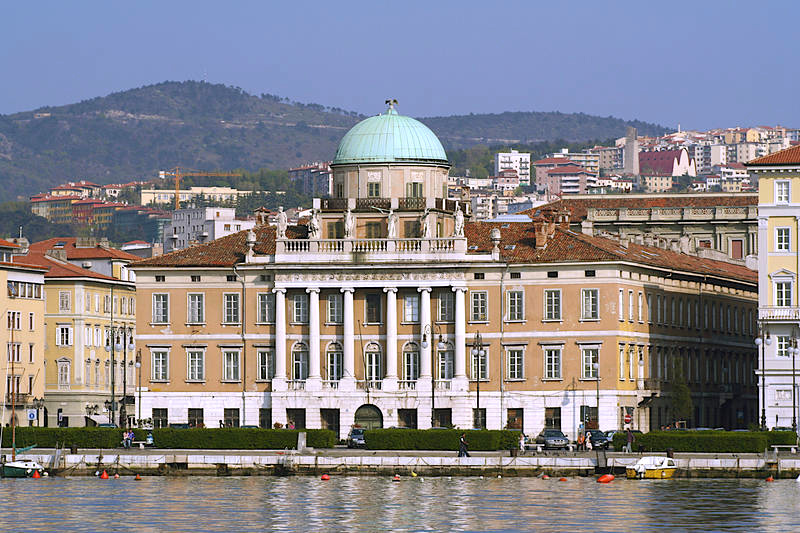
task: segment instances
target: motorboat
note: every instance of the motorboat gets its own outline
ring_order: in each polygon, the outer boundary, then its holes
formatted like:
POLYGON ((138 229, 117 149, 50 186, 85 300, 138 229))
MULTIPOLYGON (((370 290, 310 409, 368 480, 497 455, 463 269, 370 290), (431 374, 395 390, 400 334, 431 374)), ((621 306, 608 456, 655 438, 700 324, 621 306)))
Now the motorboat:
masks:
POLYGON ((635 465, 627 467, 626 472, 628 479, 668 479, 672 478, 677 467, 673 458, 660 456, 644 456, 635 465))
POLYGON ((33 476, 35 471, 42 475, 45 469, 36 461, 29 459, 17 459, 2 463, 2 477, 7 478, 28 478, 33 476))

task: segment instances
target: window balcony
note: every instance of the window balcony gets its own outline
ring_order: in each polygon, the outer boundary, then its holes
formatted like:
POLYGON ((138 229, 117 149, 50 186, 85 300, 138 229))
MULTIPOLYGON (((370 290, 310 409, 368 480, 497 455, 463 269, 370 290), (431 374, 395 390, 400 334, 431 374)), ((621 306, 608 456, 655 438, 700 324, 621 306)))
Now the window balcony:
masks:
POLYGON ((465 237, 445 237, 432 239, 412 238, 366 238, 344 239, 276 239, 275 262, 315 262, 334 262, 353 261, 353 255, 357 254, 362 262, 401 261, 417 260, 426 261, 441 259, 463 258, 467 251, 467 242, 465 237))
POLYGON ((295 391, 305 391, 306 380, 287 380, 287 386, 288 390, 295 391))
POLYGON ((322 385, 323 389, 327 389, 336 390, 339 388, 339 380, 322 380, 322 385))
POLYGON ((759 307, 759 321, 795 321, 800 320, 800 307, 767 306, 767 307, 759 307))
POLYGON ((435 386, 436 390, 451 390, 451 380, 449 379, 438 379, 440 380, 435 380, 435 386))
POLYGON ((360 390, 382 390, 382 381, 378 380, 357 380, 357 388, 360 390))
POLYGON ((402 380, 398 381, 398 386, 399 390, 416 390, 416 386, 417 382, 416 380, 402 380))

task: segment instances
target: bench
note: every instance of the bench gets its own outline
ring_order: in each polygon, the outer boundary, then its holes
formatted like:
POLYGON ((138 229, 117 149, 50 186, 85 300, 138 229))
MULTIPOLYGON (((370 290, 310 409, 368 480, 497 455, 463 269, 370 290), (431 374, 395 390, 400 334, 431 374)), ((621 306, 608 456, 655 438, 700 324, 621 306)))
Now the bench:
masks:
MULTIPOLYGON (((155 445, 152 443, 149 444, 145 441, 138 440, 134 440, 132 441, 131 442, 131 448, 137 447, 141 449, 143 449, 146 447, 151 447, 155 445)), ((124 441, 120 441, 120 446, 124 447, 124 441)))
POLYGON ((798 445, 794 444, 796 445, 771 445, 771 447, 772 451, 776 453, 780 451, 781 450, 787 450, 791 452, 792 454, 796 454, 797 453, 798 445))

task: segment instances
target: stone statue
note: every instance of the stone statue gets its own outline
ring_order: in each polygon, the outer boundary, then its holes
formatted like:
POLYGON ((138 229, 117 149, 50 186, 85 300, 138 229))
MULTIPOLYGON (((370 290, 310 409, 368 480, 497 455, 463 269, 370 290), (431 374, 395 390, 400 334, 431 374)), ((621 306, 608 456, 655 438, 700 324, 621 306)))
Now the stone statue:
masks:
POLYGON ((454 228, 453 237, 464 237, 464 215, 460 208, 460 204, 456 201, 456 207, 454 228))
POLYGON ((420 238, 431 238, 430 232, 431 228, 430 227, 430 221, 429 212, 426 208, 422 216, 421 225, 421 229, 420 238))
POLYGON ((318 210, 314 209, 312 212, 312 215, 308 223, 308 239, 318 239, 320 236, 320 229, 321 229, 318 210))
POLYGON ((288 224, 288 220, 287 215, 282 206, 278 207, 277 224, 277 238, 282 239, 286 239, 286 231, 288 224))
POLYGON ((344 216, 344 239, 350 239, 354 237, 355 223, 354 217, 349 207, 344 216))
POLYGON ((397 238, 397 215, 391 210, 390 210, 387 217, 387 238, 397 238))

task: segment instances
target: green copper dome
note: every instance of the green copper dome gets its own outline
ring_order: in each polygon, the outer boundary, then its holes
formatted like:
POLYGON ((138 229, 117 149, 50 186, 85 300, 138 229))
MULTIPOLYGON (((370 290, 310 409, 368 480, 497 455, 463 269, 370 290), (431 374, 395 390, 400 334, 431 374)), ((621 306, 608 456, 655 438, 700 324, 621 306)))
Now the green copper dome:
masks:
POLYGON ((426 126, 413 118, 398 114, 391 105, 385 113, 365 119, 350 129, 340 143, 333 164, 381 163, 386 162, 412 162, 448 164, 446 153, 436 135, 426 126))

